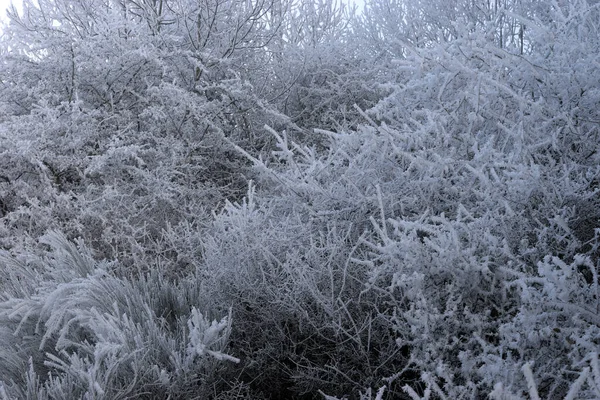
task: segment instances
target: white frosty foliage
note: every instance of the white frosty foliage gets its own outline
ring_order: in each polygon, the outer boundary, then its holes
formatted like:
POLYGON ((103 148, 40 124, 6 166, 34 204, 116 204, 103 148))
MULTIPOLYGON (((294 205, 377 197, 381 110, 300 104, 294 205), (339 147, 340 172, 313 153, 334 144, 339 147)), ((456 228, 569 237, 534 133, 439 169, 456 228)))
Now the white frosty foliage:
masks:
POLYGON ((0 43, 0 248, 0 397, 37 398, 292 398, 296 397, 450 399, 503 398, 598 399, 600 216, 600 4, 594 0, 367 0, 361 15, 333 0, 79 0, 27 0, 22 14, 13 11, 0 43))
MULTIPOLYGON (((37 288, 26 293, 21 286, 9 284, 5 300, 0 305, 0 317, 3 323, 0 340, 3 346, 0 354, 3 388, 8 388, 13 396, 31 396, 35 391, 35 398, 54 398, 62 393, 83 398, 123 398, 151 387, 158 393, 183 395, 195 379, 195 375, 213 367, 206 355, 217 361, 240 361, 224 353, 230 326, 230 316, 210 324, 196 308, 188 303, 199 290, 193 282, 182 282, 176 285, 168 283, 155 273, 130 281, 116 277, 109 270, 110 264, 95 262, 82 244, 77 247, 56 232, 45 236, 45 242, 54 249, 49 256, 38 260, 37 265, 44 269, 37 288), (30 360, 28 354, 39 354, 30 360), (29 348, 32 352, 22 352, 29 348)), ((28 271, 31 267, 21 265, 21 271, 28 271)), ((19 276, 13 282, 18 284, 19 276)))
POLYGON ((238 363, 240 360, 229 355, 225 354, 220 351, 210 350, 215 347, 222 348, 225 346, 228 334, 231 328, 231 314, 218 322, 216 321, 209 322, 196 308, 192 308, 191 315, 187 322, 189 331, 189 344, 187 349, 187 353, 189 360, 193 360, 197 356, 201 357, 207 354, 219 360, 226 360, 238 363))

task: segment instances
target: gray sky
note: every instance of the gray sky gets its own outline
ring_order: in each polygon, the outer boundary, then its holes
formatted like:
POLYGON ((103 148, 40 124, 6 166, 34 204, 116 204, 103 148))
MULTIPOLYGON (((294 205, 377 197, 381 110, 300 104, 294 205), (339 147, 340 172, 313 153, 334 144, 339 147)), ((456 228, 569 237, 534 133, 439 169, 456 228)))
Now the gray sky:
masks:
MULTIPOLYGON (((4 20, 6 19, 6 9, 8 9, 11 3, 11 0, 0 0, 0 17, 3 21, 4 20)), ((19 5, 20 5, 21 1, 22 0, 13 0, 14 4, 19 5)))

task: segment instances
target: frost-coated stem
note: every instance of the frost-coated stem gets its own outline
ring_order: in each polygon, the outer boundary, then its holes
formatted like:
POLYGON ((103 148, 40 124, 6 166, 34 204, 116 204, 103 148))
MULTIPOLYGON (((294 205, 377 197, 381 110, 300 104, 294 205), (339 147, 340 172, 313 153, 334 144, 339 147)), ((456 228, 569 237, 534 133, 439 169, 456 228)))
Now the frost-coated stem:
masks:
POLYGON ((590 371, 589 367, 585 367, 587 368, 584 368, 578 379, 573 383, 566 397, 565 396, 565 400, 575 400, 577 395, 588 376, 590 371))
POLYGON ((522 367, 522 371, 526 379, 529 392, 531 400, 540 400, 538 393, 537 387, 535 382, 531 368, 530 363, 528 362, 522 367))

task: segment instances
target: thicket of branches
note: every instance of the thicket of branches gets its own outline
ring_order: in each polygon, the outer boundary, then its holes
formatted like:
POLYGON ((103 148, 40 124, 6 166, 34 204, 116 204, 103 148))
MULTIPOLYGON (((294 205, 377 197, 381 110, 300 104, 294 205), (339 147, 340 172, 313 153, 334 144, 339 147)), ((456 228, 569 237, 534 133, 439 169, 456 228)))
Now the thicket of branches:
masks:
POLYGON ((12 8, 0 44, 0 399, 61 399, 174 398, 255 399, 303 398, 410 399, 594 399, 600 397, 600 245, 600 3, 593 0, 437 0, 429 1, 371 0, 360 13, 335 0, 25 0, 21 14, 12 8))

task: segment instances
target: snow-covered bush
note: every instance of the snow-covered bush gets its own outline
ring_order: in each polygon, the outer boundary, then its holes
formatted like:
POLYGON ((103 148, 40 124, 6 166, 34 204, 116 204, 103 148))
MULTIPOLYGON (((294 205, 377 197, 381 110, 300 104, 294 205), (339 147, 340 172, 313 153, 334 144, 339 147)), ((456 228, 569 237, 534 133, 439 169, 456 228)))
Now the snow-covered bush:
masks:
POLYGON ((2 38, 0 73, 0 245, 14 255, 3 254, 0 314, 0 397, 136 397, 149 390, 159 397, 285 398, 347 395, 357 398, 515 398, 596 398, 597 388, 599 229, 600 121, 599 2, 590 0, 548 1, 368 0, 363 14, 354 15, 335 1, 174 1, 26 0, 23 15, 14 14, 2 38), (80 241, 77 247, 60 235, 43 233, 57 229, 80 241))
POLYGON ((0 134, 8 139, 2 143, 2 179, 10 188, 0 196, 3 224, 7 234, 3 239, 4 248, 18 248, 26 235, 36 238, 48 229, 59 229, 71 237, 81 237, 102 257, 122 259, 124 265, 133 265, 133 259, 143 259, 150 264, 159 256, 168 264, 176 264, 181 257, 167 248, 162 232, 178 228, 179 224, 201 226, 210 218, 210 212, 227 198, 239 198, 245 191, 244 160, 231 152, 223 136, 258 152, 266 145, 255 133, 265 122, 282 123, 287 120, 257 98, 242 67, 252 67, 259 43, 269 39, 260 16, 270 7, 266 2, 237 8, 236 2, 221 0, 208 3, 201 7, 193 2, 180 2, 163 7, 135 2, 45 0, 40 2, 25 2, 22 14, 13 9, 10 24, 4 28, 1 98, 3 113, 0 134), (203 24, 197 25, 196 17, 205 19, 203 24))
POLYGON ((56 232, 43 236, 43 242, 51 247, 47 256, 25 259, 2 254, 2 268, 11 274, 2 285, 3 293, 0 305, 1 332, 0 373, 3 390, 12 398, 124 398, 146 394, 156 398, 195 396, 197 392, 206 393, 217 388, 222 361, 240 361, 224 353, 231 326, 231 315, 211 322, 200 310, 205 310, 198 281, 185 280, 175 283, 164 280, 156 270, 139 277, 126 280, 111 274, 112 264, 95 262, 88 249, 81 244, 75 245, 56 232))
MULTIPOLYGON (((539 387, 540 395, 564 396, 577 378, 582 360, 594 348, 597 324, 592 315, 597 267, 597 218, 594 212, 597 196, 597 132, 594 107, 582 106, 593 100, 599 74, 589 61, 582 61, 593 79, 576 79, 586 102, 566 94, 557 102, 552 75, 561 74, 573 80, 579 73, 564 60, 568 53, 550 53, 542 63, 539 51, 576 40, 569 26, 592 19, 599 12, 594 4, 578 2, 570 10, 532 9, 512 17, 529 27, 522 48, 516 38, 511 47, 486 38, 485 24, 457 30, 438 44, 431 42, 422 47, 406 42, 405 51, 395 62, 402 75, 388 86, 391 94, 364 115, 366 125, 349 133, 315 132, 331 139, 324 153, 293 143, 286 132, 274 133, 278 148, 267 162, 244 153, 255 165, 259 190, 251 203, 224 210, 206 244, 207 269, 212 265, 232 265, 219 276, 228 302, 242 301, 240 313, 254 324, 287 320, 281 306, 270 307, 259 304, 291 304, 298 332, 313 332, 297 338, 283 329, 262 329, 276 334, 267 343, 306 343, 306 335, 319 337, 322 328, 331 327, 330 337, 348 338, 354 358, 345 356, 312 358, 304 346, 289 371, 296 391, 311 391, 335 381, 336 390, 390 384, 390 395, 401 393, 400 386, 423 375, 451 398, 486 395, 499 380, 516 391, 528 387, 520 368, 526 361, 549 355, 533 373, 536 380, 552 377, 553 382, 539 387), (551 44, 539 35, 549 28, 539 16, 545 13, 572 12, 551 44), (389 359, 372 370, 359 349, 366 342, 374 354, 385 349, 389 359), (538 330, 544 324, 544 352, 539 352, 538 330), (375 322, 378 334, 362 338, 375 322), (570 281, 552 274, 565 270, 570 281), (587 123, 575 115, 581 113, 588 115, 587 123), (328 255, 314 259, 319 250, 328 255), (547 296, 562 296, 560 302, 547 296), (389 367, 397 373, 384 373, 389 367)), ((583 40, 589 51, 573 48, 575 58, 592 54, 598 35, 592 23, 585 25, 592 38, 583 40)), ((271 347, 265 358, 283 354, 281 348, 271 347)), ((286 346, 298 352, 298 345, 286 346)))
MULTIPOLYGON (((285 166, 254 161, 264 180, 260 184, 278 193, 277 197, 255 194, 244 205, 227 207, 217 219, 211 241, 207 239, 205 259, 211 275, 216 274, 216 291, 241 308, 234 331, 249 319, 252 324, 265 324, 260 334, 268 337, 267 343, 289 343, 287 347, 303 353, 288 355, 294 362, 289 373, 298 390, 357 390, 363 386, 391 384, 390 393, 401 393, 399 383, 419 378, 419 371, 437 370, 451 385, 463 386, 477 380, 468 353, 474 358, 487 350, 480 342, 496 342, 500 323, 516 313, 517 296, 504 283, 507 274, 498 267, 508 260, 504 235, 517 220, 501 198, 483 194, 485 189, 492 190, 489 181, 480 177, 481 161, 492 154, 478 154, 475 160, 464 160, 442 141, 427 139, 426 125, 420 133, 398 131, 390 127, 365 126, 357 134, 330 134, 330 153, 320 156, 276 133, 279 149, 275 154, 285 166), (344 347, 334 346, 324 355, 327 342, 317 341, 311 350, 311 339, 324 338, 348 344, 344 347), (416 140, 421 140, 420 150, 413 149, 416 140), (286 327, 275 329, 273 321, 286 327), (297 326, 286 322, 291 316, 297 326), (275 335, 276 340, 263 332, 275 335)), ((498 179, 495 190, 501 192, 506 182, 498 179)), ((271 350, 281 357, 282 349, 276 348, 271 350)))

